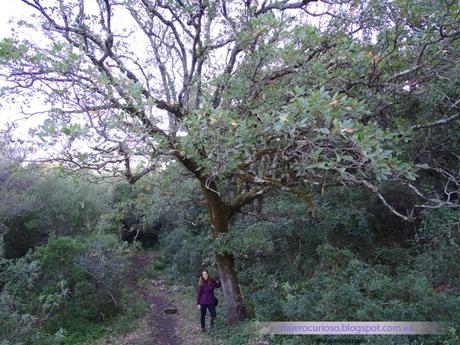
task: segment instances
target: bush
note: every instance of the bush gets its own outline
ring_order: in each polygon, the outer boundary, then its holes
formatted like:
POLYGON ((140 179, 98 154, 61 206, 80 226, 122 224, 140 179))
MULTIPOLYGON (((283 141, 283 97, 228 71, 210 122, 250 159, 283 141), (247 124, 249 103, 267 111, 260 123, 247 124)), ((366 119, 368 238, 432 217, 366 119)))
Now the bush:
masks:
POLYGON ((63 344, 72 344, 84 339, 100 336, 106 322, 121 311, 122 287, 122 280, 127 263, 125 256, 128 246, 120 242, 115 236, 99 233, 95 233, 86 238, 53 237, 35 252, 23 258, 12 260, 2 259, 0 303, 2 307, 0 313, 0 332, 5 333, 5 339, 19 342, 30 341, 35 344, 56 343, 56 334, 60 335, 59 341, 63 344))
POLYGON ((14 207, 0 207, 0 222, 8 227, 8 231, 5 236, 5 252, 7 258, 19 257, 25 254, 28 250, 44 244, 50 234, 57 236, 69 235, 74 236, 84 233, 88 234, 92 231, 102 214, 109 213, 109 197, 112 189, 106 185, 91 183, 92 175, 83 173, 72 175, 66 175, 56 170, 51 170, 38 166, 25 168, 17 167, 15 171, 10 173, 8 178, 0 176, 0 190, 6 204, 17 203, 14 207))
POLYGON ((156 257, 153 262, 152 265, 155 270, 162 270, 166 268, 168 264, 167 260, 166 260, 165 256, 158 256, 160 257, 156 257))
POLYGON ((214 257, 214 254, 211 248, 211 239, 209 234, 200 233, 194 234, 189 227, 183 226, 174 229, 169 232, 163 233, 160 238, 160 246, 164 249, 166 261, 170 263, 166 273, 166 278, 195 286, 201 269, 211 265, 214 257))
POLYGON ((18 344, 32 336, 37 323, 37 319, 30 307, 33 297, 30 292, 35 284, 39 273, 39 266, 38 261, 32 259, 29 254, 24 257, 16 260, 9 260, 4 258, 2 249, 3 245, 3 239, 0 235, 0 338, 4 342, 10 344, 18 344))

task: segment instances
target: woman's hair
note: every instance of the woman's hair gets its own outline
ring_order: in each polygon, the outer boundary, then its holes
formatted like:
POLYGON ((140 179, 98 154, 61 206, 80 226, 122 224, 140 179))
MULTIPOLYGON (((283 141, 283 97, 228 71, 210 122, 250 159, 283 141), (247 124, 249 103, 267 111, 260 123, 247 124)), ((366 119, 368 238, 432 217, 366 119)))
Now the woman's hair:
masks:
POLYGON ((199 282, 199 286, 203 286, 205 283, 205 279, 203 277, 203 272, 204 272, 208 273, 208 277, 207 281, 210 283, 214 282, 214 279, 211 278, 207 269, 205 269, 201 271, 200 274, 199 282))

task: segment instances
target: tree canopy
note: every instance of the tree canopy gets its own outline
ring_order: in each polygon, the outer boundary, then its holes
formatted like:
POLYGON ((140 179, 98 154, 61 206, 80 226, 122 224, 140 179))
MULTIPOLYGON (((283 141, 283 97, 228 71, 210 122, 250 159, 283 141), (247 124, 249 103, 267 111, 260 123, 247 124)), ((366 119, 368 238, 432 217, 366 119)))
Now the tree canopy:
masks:
MULTIPOLYGON (((458 207, 459 179, 459 150, 443 144, 459 138, 459 6, 456 2, 422 0, 400 1, 262 1, 73 0, 63 1, 20 0, 36 12, 33 20, 20 19, 15 35, 0 42, 1 73, 8 83, 3 92, 5 97, 27 96, 29 105, 32 99, 42 100, 48 107, 46 121, 32 133, 48 146, 48 160, 56 160, 74 168, 87 168, 122 175, 131 183, 173 160, 180 162, 192 177, 199 180, 208 207, 213 239, 229 231, 229 219, 245 205, 259 198, 275 187, 298 195, 314 215, 310 193, 336 185, 360 185, 375 193, 394 214, 408 221, 413 221, 421 208, 458 207), (413 197, 413 203, 402 210, 385 198, 384 187, 393 182, 413 197), (436 155, 425 152, 422 147, 440 144, 436 155), (437 183, 427 187, 426 180, 437 175, 437 183)), ((244 313, 231 255, 218 255, 217 259, 226 297, 229 320, 236 323, 244 313)))

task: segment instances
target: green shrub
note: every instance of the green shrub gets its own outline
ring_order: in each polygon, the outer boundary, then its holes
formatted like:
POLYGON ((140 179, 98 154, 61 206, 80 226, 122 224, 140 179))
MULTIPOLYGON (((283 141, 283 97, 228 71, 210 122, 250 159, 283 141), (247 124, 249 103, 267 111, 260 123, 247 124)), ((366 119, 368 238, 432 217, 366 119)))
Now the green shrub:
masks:
POLYGON ((161 256, 154 258, 152 265, 155 270, 162 270, 166 268, 168 264, 167 260, 166 260, 165 256, 161 256))
MULTIPOLYGON (((65 344, 76 344, 85 340, 99 338, 103 332, 105 323, 122 311, 122 283, 127 265, 126 255, 128 251, 126 244, 120 242, 116 236, 97 232, 87 237, 74 238, 70 237, 51 237, 47 244, 39 248, 30 257, 35 259, 34 264, 40 268, 33 276, 30 272, 20 280, 16 279, 20 285, 33 280, 35 284, 28 283, 29 288, 26 294, 28 298, 28 311, 35 322, 28 328, 30 332, 27 336, 23 334, 18 336, 21 340, 34 338, 33 345, 56 341, 54 334, 60 334, 60 343, 65 344)), ((15 260, 16 265, 21 264, 27 258, 15 260)), ((20 270, 14 268, 15 274, 19 274, 20 270)))
POLYGON ((0 339, 11 344, 18 344, 29 339, 34 333, 34 328, 37 324, 37 319, 30 307, 35 297, 30 293, 37 281, 40 269, 38 261, 32 259, 31 255, 27 255, 19 259, 13 260, 5 259, 1 250, 3 239, 0 235, 0 339))

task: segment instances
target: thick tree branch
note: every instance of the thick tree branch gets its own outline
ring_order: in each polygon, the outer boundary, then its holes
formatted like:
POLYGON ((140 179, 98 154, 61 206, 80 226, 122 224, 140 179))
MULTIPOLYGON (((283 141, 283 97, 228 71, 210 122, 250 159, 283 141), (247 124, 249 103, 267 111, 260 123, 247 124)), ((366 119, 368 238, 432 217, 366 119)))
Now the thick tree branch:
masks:
POLYGON ((410 126, 412 130, 416 130, 434 127, 440 126, 447 125, 453 122, 458 119, 460 119, 460 112, 449 117, 439 120, 427 123, 410 126))
POLYGON ((230 205, 231 210, 231 214, 233 214, 239 211, 242 207, 246 205, 265 194, 272 189, 272 186, 261 186, 263 187, 258 186, 253 188, 249 191, 246 192, 239 195, 234 199, 232 201, 230 205))
POLYGON ((316 2, 319 0, 306 0, 294 2, 290 2, 289 0, 285 0, 283 1, 275 2, 268 5, 267 6, 266 1, 263 2, 261 6, 253 15, 258 16, 270 11, 276 10, 281 11, 292 9, 300 9, 306 6, 310 3, 316 2))

